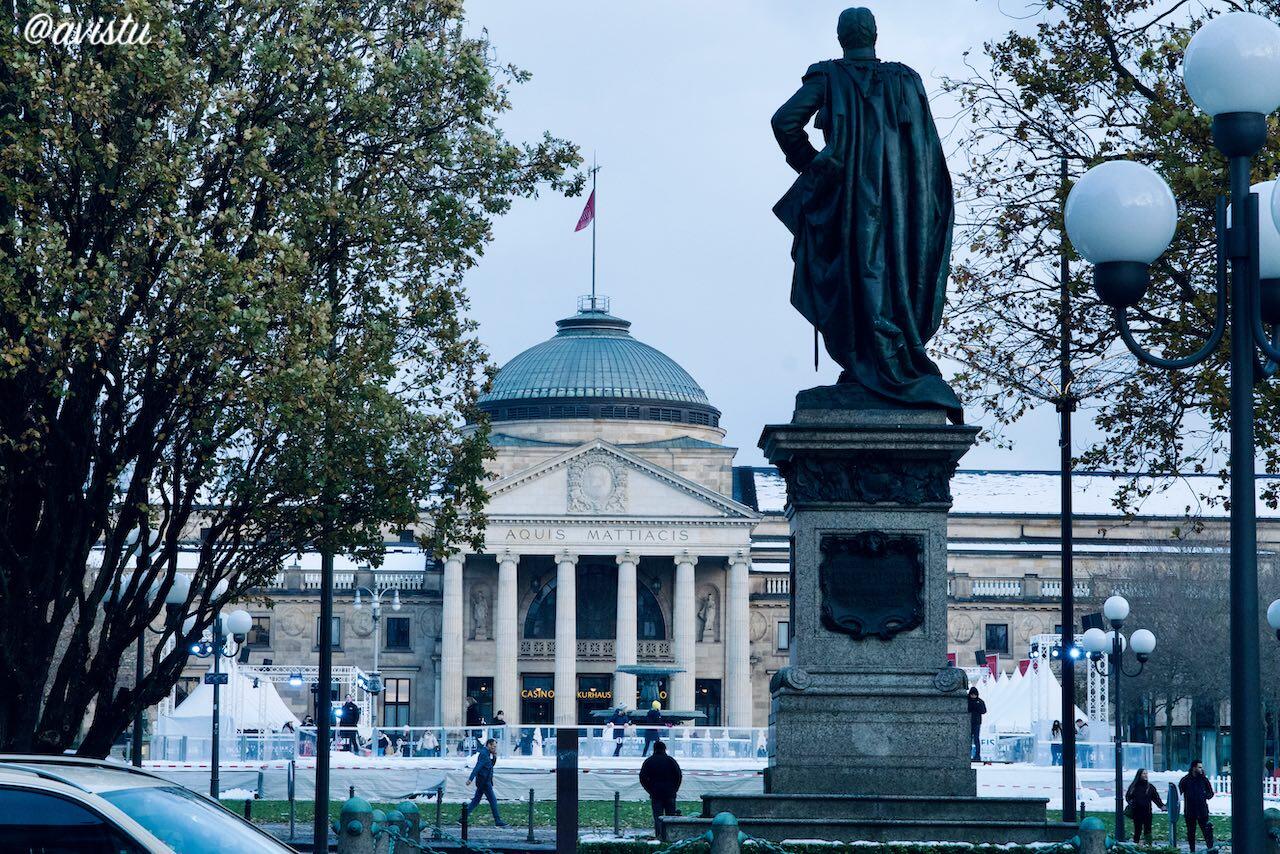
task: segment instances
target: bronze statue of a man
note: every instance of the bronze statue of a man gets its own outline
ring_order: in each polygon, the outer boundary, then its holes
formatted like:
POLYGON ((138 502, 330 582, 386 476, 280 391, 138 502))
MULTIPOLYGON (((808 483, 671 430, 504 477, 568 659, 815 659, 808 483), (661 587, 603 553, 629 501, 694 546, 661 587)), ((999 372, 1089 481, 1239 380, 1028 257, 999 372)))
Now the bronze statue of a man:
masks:
POLYGON ((789 164, 801 174, 773 210, 794 236, 792 304, 822 334, 828 354, 843 368, 838 383, 861 386, 876 403, 890 406, 943 409, 954 423, 963 423, 961 404, 924 348, 940 326, 949 267, 953 214, 952 182, 921 78, 908 66, 876 59, 876 20, 867 8, 850 8, 841 13, 836 30, 844 56, 809 66, 800 89, 772 116, 773 130, 789 164), (815 113, 826 145, 817 152, 804 129, 815 113))

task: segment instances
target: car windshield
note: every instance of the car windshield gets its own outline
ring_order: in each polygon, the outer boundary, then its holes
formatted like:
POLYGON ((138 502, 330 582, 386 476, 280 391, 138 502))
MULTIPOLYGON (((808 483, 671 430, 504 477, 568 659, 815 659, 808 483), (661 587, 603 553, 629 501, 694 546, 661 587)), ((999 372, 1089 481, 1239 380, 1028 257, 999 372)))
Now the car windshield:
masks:
POLYGON ((175 851, 187 854, 257 854, 266 851, 288 852, 292 850, 258 831, 246 822, 218 805, 180 786, 142 787, 100 792, 100 796, 109 801, 175 851))

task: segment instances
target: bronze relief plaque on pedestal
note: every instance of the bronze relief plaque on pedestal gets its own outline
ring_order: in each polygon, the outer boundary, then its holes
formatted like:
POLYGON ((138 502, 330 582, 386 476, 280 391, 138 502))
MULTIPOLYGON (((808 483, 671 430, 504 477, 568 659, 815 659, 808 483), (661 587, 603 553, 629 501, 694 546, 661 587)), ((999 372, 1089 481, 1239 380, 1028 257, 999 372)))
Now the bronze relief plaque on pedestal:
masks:
POLYGON ((924 614, 923 591, 925 572, 923 540, 917 536, 869 531, 852 534, 828 534, 821 537, 820 548, 819 582, 821 597, 821 622, 827 630, 848 634, 859 640, 872 635, 888 640, 897 634, 921 626, 924 614))

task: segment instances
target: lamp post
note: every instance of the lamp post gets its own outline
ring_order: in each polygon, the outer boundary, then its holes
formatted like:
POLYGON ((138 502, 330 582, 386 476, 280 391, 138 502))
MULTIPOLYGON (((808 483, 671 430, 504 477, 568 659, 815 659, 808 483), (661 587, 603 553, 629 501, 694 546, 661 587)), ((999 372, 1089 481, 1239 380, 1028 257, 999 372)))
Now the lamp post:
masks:
POLYGON ((1111 161, 1090 169, 1073 188, 1066 207, 1066 228, 1076 250, 1094 266, 1094 286, 1102 302, 1113 308, 1119 333, 1129 349, 1144 363, 1164 369, 1185 369, 1201 363, 1218 350, 1230 320, 1230 614, 1233 837, 1242 851, 1264 851, 1262 730, 1257 596, 1255 461, 1253 426, 1253 389, 1258 351, 1270 361, 1261 374, 1269 376, 1280 362, 1280 239, 1273 215, 1280 212, 1269 185, 1250 186, 1251 160, 1267 142, 1266 116, 1280 105, 1280 27, 1258 14, 1235 12, 1217 16, 1199 29, 1184 52, 1183 78, 1193 102, 1213 118, 1213 142, 1229 163, 1230 198, 1219 198, 1217 216, 1216 310, 1213 330, 1198 351, 1181 358, 1160 357, 1142 348, 1128 326, 1127 310, 1140 302, 1149 284, 1149 266, 1167 249, 1177 224, 1177 207, 1170 189, 1154 171, 1135 162, 1111 161), (1259 193, 1267 196, 1272 216, 1259 217, 1259 193), (1228 200, 1237 222, 1228 220, 1228 200))
POLYGON ((252 616, 245 610, 237 610, 225 617, 220 615, 214 619, 211 630, 212 640, 191 644, 190 653, 202 657, 213 657, 213 673, 205 675, 205 681, 213 687, 211 734, 212 734, 210 796, 217 802, 219 794, 220 688, 222 681, 220 662, 223 657, 230 659, 235 657, 237 649, 226 650, 229 639, 238 645, 243 643, 252 626, 252 616))
POLYGON ((390 592, 392 596, 391 607, 393 611, 398 611, 402 608, 398 589, 386 588, 375 592, 363 586, 358 586, 355 591, 353 606, 357 611, 363 608, 362 592, 367 593, 372 600, 371 613, 373 624, 373 667, 367 689, 369 693, 376 695, 380 693, 382 689, 379 667, 379 653, 380 641, 379 624, 381 616, 382 602, 382 597, 390 592))
POLYGON ((1120 676, 1136 677, 1141 673, 1155 646, 1156 640, 1154 634, 1145 628, 1133 632, 1131 640, 1127 645, 1121 629, 1130 611, 1129 603, 1122 596, 1114 595, 1105 600, 1103 612, 1113 629, 1109 633, 1094 627, 1084 633, 1083 642, 1097 670, 1105 676, 1109 671, 1113 679, 1115 774, 1115 839, 1125 841, 1123 767, 1122 714, 1120 676), (1126 646, 1131 646, 1138 661, 1138 669, 1131 673, 1124 669, 1123 656, 1126 646), (1103 662, 1104 654, 1109 659, 1103 662))

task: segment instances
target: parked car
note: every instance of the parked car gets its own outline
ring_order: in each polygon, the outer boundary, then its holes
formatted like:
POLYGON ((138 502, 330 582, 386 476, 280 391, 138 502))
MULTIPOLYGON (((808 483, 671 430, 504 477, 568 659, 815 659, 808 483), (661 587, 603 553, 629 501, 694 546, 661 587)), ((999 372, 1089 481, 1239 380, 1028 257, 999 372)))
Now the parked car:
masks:
POLYGON ((0 851, 16 854, 252 854, 284 854, 292 850, 211 799, 155 775, 120 763, 68 756, 0 755, 0 851))

